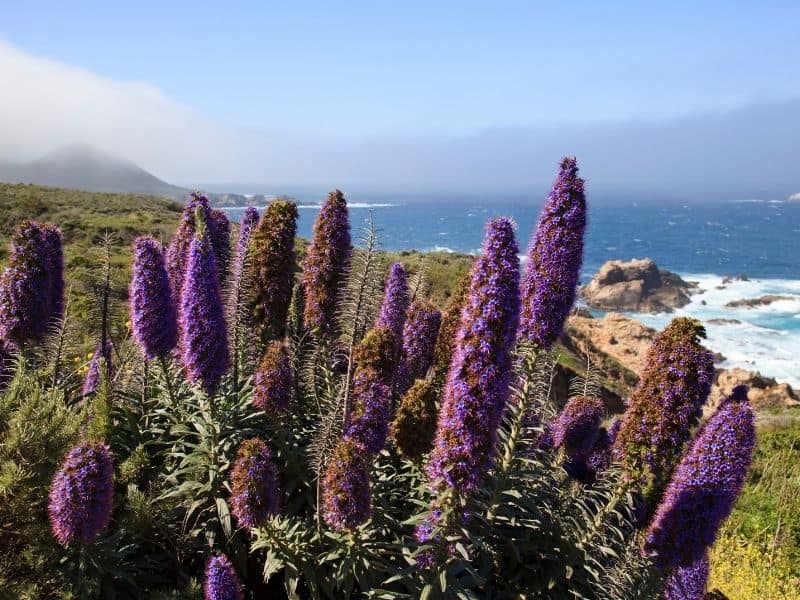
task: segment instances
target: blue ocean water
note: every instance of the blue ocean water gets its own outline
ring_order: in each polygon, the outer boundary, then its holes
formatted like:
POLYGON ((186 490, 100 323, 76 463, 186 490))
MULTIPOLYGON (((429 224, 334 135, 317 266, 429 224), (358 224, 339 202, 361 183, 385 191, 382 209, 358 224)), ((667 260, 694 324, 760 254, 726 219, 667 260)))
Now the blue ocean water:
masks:
MULTIPOLYGON (((752 200, 721 203, 696 202, 679 204, 600 202, 590 204, 582 280, 586 282, 606 260, 651 257, 661 267, 698 282, 704 293, 694 296, 692 303, 676 314, 689 314, 705 321, 721 319, 734 320, 739 323, 708 323, 709 346, 729 358, 722 366, 743 366, 800 386, 800 213, 800 203, 752 200), (761 296, 772 292, 790 299, 753 309, 730 309, 724 305, 731 300, 761 296), (724 276, 746 274, 750 281, 722 282, 724 276)), ((370 213, 381 234, 383 247, 392 250, 412 249, 478 253, 486 220, 496 216, 510 216, 518 225, 519 250, 524 253, 542 202, 435 202, 350 204, 354 240, 370 213)), ((309 237, 319 206, 300 206, 299 235, 309 237)), ((632 315, 655 327, 662 327, 674 314, 666 315, 632 315)), ((242 209, 228 209, 230 217, 238 220, 242 209)))

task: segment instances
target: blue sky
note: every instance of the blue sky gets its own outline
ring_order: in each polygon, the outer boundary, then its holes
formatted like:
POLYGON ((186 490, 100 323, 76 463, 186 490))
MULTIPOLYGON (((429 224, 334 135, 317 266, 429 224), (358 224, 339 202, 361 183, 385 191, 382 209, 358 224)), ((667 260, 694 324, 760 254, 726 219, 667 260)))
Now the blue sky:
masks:
POLYGON ((800 1, 629 2, 574 0, 570 2, 241 2, 232 4, 195 2, 0 2, 0 159, 28 160, 71 144, 83 144, 134 161, 165 179, 190 185, 197 182, 262 182, 257 191, 280 191, 294 184, 359 189, 526 189, 546 186, 561 155, 576 154, 598 190, 686 198, 695 195, 776 197, 800 191, 800 151, 795 132, 800 130, 800 1))
POLYGON ((171 97, 219 121, 327 135, 369 135, 395 131, 461 133, 494 126, 564 122, 592 123, 611 120, 673 116, 699 110, 732 108, 753 101, 800 96, 800 2, 498 2, 348 2, 344 3, 242 2, 238 3, 168 2, 105 2, 12 2, 3 8, 0 37, 29 52, 85 68, 113 79, 153 83, 171 97))

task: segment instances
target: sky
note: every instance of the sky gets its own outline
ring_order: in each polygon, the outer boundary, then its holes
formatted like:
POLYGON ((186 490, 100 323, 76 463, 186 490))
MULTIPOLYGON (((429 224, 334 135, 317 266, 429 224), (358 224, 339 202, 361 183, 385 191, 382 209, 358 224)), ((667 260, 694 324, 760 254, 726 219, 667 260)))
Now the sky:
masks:
POLYGON ((0 157, 24 160, 70 144, 83 143, 134 161, 170 182, 259 182, 273 187, 349 185, 361 189, 459 190, 522 189, 549 180, 561 154, 575 154, 603 192, 685 197, 696 195, 780 195, 800 191, 800 145, 795 141, 800 130, 800 4, 796 2, 630 2, 575 0, 571 2, 229 2, 10 2, 0 1, 0 157))

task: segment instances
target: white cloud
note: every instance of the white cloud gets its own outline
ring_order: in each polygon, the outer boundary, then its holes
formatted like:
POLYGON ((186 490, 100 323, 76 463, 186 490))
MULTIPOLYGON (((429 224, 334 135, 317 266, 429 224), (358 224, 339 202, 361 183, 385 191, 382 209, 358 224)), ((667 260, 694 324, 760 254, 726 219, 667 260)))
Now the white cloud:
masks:
POLYGON ((29 160, 72 144, 86 144, 117 156, 129 159, 165 178, 187 179, 199 172, 212 177, 225 175, 225 161, 220 161, 235 144, 232 135, 204 119, 189 108, 169 99, 157 88, 146 83, 116 81, 76 67, 30 55, 0 40, 0 157, 6 160, 29 160))

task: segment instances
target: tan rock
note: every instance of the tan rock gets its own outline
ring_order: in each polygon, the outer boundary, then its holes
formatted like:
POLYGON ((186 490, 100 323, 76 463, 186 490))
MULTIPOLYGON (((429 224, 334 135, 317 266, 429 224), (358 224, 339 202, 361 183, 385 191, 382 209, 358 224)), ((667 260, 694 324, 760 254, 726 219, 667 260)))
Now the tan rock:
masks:
POLYGON ((631 318, 614 312, 606 314, 602 319, 596 319, 574 316, 568 320, 568 331, 571 327, 578 337, 588 340, 595 350, 606 354, 614 358, 627 368, 637 374, 642 370, 647 351, 655 336, 656 331, 631 318))
POLYGON ((682 307, 690 302, 690 293, 697 285, 682 280, 678 275, 658 268, 652 259, 633 259, 629 262, 617 261, 609 261, 604 264, 590 282, 579 290, 589 306, 603 310, 627 310, 639 312, 670 312, 675 308, 682 307))
POLYGON ((720 369, 717 374, 717 379, 712 389, 706 408, 706 413, 712 410, 738 385, 747 385, 749 389, 748 397, 756 410, 796 407, 800 405, 800 399, 790 385, 785 383, 779 384, 774 378, 766 377, 757 372, 747 371, 740 368, 734 368, 729 370, 720 369))

